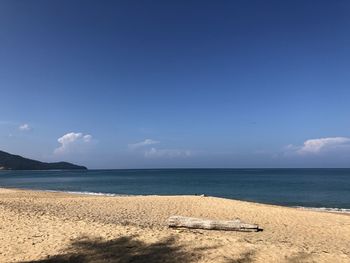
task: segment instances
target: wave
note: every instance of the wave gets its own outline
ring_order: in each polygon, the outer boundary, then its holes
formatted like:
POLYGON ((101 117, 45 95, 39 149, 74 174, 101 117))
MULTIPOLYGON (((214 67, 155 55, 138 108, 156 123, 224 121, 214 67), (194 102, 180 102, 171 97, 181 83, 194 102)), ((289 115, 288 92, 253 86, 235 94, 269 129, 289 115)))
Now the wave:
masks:
MULTIPOLYGON (((139 195, 124 194, 104 193, 98 192, 78 191, 60 191, 46 190, 44 191, 51 192, 61 192, 71 194, 85 195, 100 196, 120 197, 123 196, 141 196, 139 195)), ((327 212, 336 213, 341 213, 350 214, 350 209, 346 208, 338 208, 318 207, 311 207, 297 206, 293 206, 293 208, 301 209, 303 210, 327 212)))
POLYGON ((80 191, 68 191, 50 190, 39 190, 39 191, 55 193, 64 193, 80 195, 84 195, 101 196, 109 196, 113 197, 128 196, 132 196, 130 195, 122 194, 106 193, 98 192, 80 191))
POLYGON ((329 212, 336 213, 343 213, 350 214, 350 209, 344 208, 335 208, 319 207, 309 207, 297 206, 293 206, 298 209, 299 209, 315 211, 329 212))
MULTIPOLYGON (((20 188, 16 188, 14 189, 27 190, 31 190, 44 192, 59 193, 63 193, 79 195, 100 196, 112 197, 139 196, 147 196, 147 193, 146 195, 142 194, 124 194, 108 193, 100 192, 80 191, 76 191, 56 190, 52 190, 34 189, 20 188)), ((324 212, 337 213, 350 214, 350 208, 340 208, 320 207, 316 207, 294 206, 288 206, 290 207, 303 210, 314 211, 324 212)), ((3 186, 0 185, 0 188, 4 187, 5 188, 11 189, 11 187, 3 186)), ((156 194, 149 194, 153 196, 159 196, 156 194)), ((257 199, 256 201, 252 201, 254 202, 258 202, 257 199)), ((289 205, 284 205, 287 206, 289 205)))

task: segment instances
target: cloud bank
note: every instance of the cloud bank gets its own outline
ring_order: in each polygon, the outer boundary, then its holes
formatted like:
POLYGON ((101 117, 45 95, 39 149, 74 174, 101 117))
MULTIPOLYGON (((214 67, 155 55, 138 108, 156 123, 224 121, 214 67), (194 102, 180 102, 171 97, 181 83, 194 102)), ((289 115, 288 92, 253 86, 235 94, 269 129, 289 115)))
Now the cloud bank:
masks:
POLYGON ((85 149, 86 145, 90 144, 92 141, 92 136, 88 134, 85 135, 82 133, 69 132, 56 140, 60 143, 60 147, 56 148, 54 151, 55 154, 62 154, 69 153, 82 150, 85 149))
POLYGON ((187 157, 191 156, 191 151, 182 149, 167 149, 152 147, 151 146, 156 144, 160 144, 161 142, 156 140, 150 139, 145 139, 144 141, 128 145, 129 149, 139 154, 143 154, 145 158, 170 158, 187 157))
POLYGON ((305 141, 302 146, 289 145, 285 148, 289 152, 293 152, 299 155, 315 155, 325 153, 332 151, 332 152, 336 151, 345 150, 350 150, 350 138, 348 137, 327 137, 323 138, 311 139, 305 141))
POLYGON ((155 140, 149 139, 145 139, 144 141, 132 144, 130 144, 128 145, 130 149, 136 149, 151 145, 158 144, 161 142, 155 140))
POLYGON ((31 130, 31 126, 30 128, 29 124, 26 123, 21 125, 17 128, 21 131, 27 131, 31 130))
POLYGON ((191 156, 191 152, 189 150, 171 149, 161 149, 151 148, 151 149, 147 151, 144 153, 145 157, 149 158, 160 157, 176 158, 177 157, 187 157, 191 156))

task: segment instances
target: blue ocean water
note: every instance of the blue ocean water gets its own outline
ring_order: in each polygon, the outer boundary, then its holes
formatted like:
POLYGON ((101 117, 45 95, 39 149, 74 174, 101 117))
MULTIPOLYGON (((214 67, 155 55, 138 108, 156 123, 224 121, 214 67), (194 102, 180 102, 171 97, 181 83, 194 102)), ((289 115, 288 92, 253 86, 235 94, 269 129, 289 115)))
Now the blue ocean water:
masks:
POLYGON ((350 169, 144 169, 135 170, 98 170, 76 171, 0 171, 0 187, 4 187, 72 192, 98 193, 124 195, 190 195, 199 194, 272 204, 291 206, 338 208, 350 209, 350 169))

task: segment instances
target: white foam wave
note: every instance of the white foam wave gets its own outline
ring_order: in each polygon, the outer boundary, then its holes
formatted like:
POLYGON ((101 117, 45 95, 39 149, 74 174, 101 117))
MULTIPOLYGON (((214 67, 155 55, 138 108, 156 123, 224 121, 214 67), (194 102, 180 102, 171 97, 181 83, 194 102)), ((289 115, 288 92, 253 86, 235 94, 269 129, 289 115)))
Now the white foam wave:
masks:
POLYGON ((296 208, 305 210, 320 211, 324 212, 341 213, 349 213, 350 215, 350 209, 344 208, 335 208, 319 207, 310 207, 296 206, 296 208))
POLYGON ((85 195, 102 196, 123 196, 119 194, 106 193, 96 192, 89 192, 85 191, 81 192, 77 191, 68 191, 65 193, 74 194, 85 195))
POLYGON ((63 193, 73 194, 82 195, 102 196, 112 196, 110 197, 117 196, 127 196, 129 195, 119 194, 107 193, 97 192, 79 191, 67 191, 49 190, 43 190, 43 192, 63 193))

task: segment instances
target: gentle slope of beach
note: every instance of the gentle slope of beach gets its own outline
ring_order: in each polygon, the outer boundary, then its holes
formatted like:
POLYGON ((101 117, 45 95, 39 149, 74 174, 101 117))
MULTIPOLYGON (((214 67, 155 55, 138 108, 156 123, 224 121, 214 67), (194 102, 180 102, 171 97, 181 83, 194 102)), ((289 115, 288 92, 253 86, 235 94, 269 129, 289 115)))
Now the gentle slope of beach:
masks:
POLYGON ((188 196, 143 196, 121 197, 90 196, 17 190, 0 189, 0 262, 75 262, 226 262, 350 262, 350 215, 310 211, 210 197, 188 196), (164 225, 167 218, 172 215, 177 215, 226 220, 238 218, 245 222, 259 224, 265 231, 252 233, 196 230, 181 230, 169 229, 164 225))

